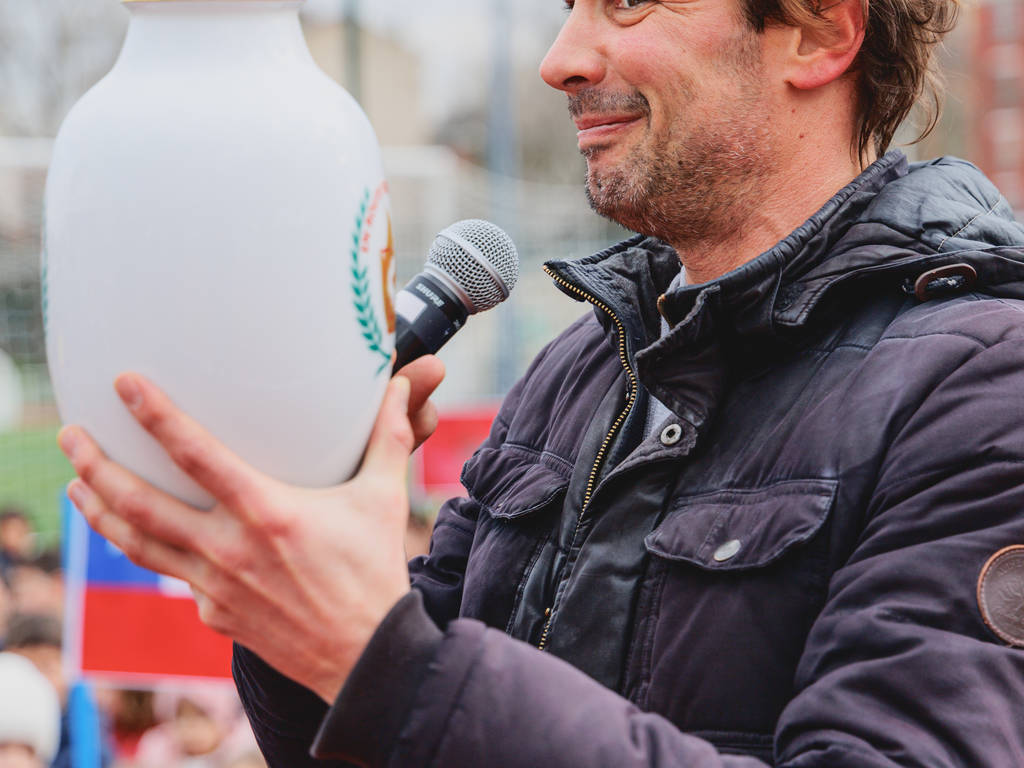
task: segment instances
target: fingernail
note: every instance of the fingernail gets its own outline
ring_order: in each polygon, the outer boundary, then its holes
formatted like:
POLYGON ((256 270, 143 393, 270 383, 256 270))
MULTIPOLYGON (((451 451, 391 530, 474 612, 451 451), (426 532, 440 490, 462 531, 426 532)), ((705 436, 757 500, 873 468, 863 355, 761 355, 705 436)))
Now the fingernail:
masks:
POLYGON ((89 493, 84 483, 78 479, 70 483, 67 489, 68 495, 77 508, 81 511, 85 506, 87 502, 89 493))
POLYGON ((58 438, 58 443, 62 451, 69 460, 73 460, 75 452, 79 443, 78 439, 73 429, 63 429, 58 438))
POLYGON ((141 392, 135 381, 128 377, 122 377, 115 381, 115 388, 118 394, 124 403, 129 409, 134 410, 141 404, 142 398, 141 392))

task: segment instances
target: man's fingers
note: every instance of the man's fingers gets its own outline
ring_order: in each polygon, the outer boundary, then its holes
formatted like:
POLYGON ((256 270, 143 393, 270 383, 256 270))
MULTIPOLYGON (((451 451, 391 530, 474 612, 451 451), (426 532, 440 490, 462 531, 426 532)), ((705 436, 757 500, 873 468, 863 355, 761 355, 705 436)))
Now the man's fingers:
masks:
POLYGON ((413 361, 401 369, 398 375, 408 378, 410 382, 410 392, 408 412, 414 435, 414 448, 418 448, 423 442, 433 434, 438 422, 436 407, 428 399, 444 378, 445 368, 441 360, 434 355, 426 355, 413 361))
POLYGON ((157 439, 172 460, 195 481, 231 509, 241 509, 263 477, 223 445, 191 418, 177 408, 161 390, 138 374, 124 373, 115 380, 115 387, 119 396, 142 426, 157 439))
POLYGON ((438 414, 436 408, 432 401, 427 401, 420 409, 414 412, 410 412, 410 422, 413 430, 414 438, 414 447, 418 448, 425 440, 431 436, 436 429, 438 424, 438 414))
POLYGON ((103 508, 146 536, 157 539, 177 548, 188 549, 203 538, 202 532, 210 524, 206 514, 187 505, 148 484, 135 475, 106 457, 99 447, 84 430, 74 426, 64 427, 58 435, 58 442, 84 484, 72 488, 88 490, 91 496, 97 496, 103 508))
POLYGON ((191 590, 196 603, 200 620, 214 631, 227 636, 232 636, 236 623, 230 620, 230 613, 221 605, 216 602, 205 592, 193 584, 191 590))
POLYGON ((145 568, 188 581, 198 578, 198 570, 191 556, 143 532, 112 512, 98 495, 82 479, 75 479, 68 487, 69 496, 94 530, 121 550, 130 560, 145 568))
POLYGON ((414 437, 407 413, 410 391, 410 381, 403 376, 394 376, 389 383, 369 441, 359 475, 373 476, 387 483, 393 483, 404 491, 404 485, 408 459, 414 447, 414 437))
POLYGON ((445 375, 445 368, 443 362, 434 355, 425 355, 413 361, 401 369, 398 375, 408 378, 411 384, 408 411, 410 416, 421 410, 443 379, 445 375))

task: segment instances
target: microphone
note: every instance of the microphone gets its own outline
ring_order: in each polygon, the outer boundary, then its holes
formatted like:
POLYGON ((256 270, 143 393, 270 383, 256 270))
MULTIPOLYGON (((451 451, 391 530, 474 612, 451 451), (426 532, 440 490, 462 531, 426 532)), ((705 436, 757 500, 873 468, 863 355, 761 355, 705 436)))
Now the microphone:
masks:
POLYGON ((487 221, 472 219, 452 224, 437 235, 431 247, 425 267, 397 294, 395 302, 396 324, 394 372, 421 355, 435 353, 463 326, 469 315, 492 308, 507 298, 517 282, 519 271, 519 259, 514 243, 502 229, 487 221))

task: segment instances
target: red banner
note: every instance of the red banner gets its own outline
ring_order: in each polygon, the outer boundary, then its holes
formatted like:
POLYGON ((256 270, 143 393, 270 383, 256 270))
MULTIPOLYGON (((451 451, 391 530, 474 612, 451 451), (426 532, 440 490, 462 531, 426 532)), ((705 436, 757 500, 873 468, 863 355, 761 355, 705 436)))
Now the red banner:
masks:
POLYGON ((459 480, 462 466, 487 436, 498 409, 497 404, 467 409, 447 410, 439 414, 439 423, 435 432, 414 455, 413 477, 415 487, 422 495, 447 498, 467 495, 459 480))

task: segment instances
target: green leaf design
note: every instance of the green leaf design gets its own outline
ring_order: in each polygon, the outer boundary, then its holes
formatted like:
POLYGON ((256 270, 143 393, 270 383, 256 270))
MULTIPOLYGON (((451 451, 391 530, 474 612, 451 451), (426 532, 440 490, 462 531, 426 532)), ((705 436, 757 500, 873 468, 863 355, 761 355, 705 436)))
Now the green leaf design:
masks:
POLYGON ((361 202, 355 224, 355 231, 352 238, 351 263, 350 269, 353 304, 359 325, 363 329, 362 335, 367 344, 369 350, 381 356, 382 362, 377 372, 378 376, 391 363, 391 351, 383 349, 383 335, 371 302, 371 294, 368 276, 368 267, 361 263, 360 254, 360 245, 362 241, 371 191, 367 188, 361 202))

